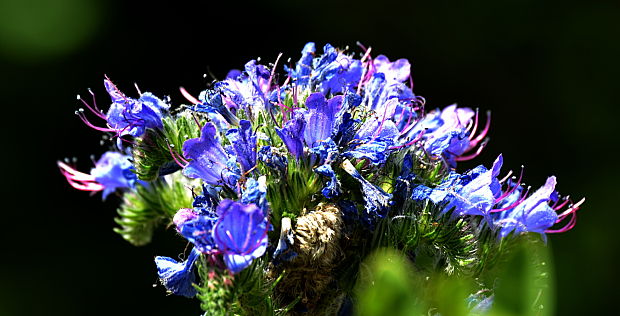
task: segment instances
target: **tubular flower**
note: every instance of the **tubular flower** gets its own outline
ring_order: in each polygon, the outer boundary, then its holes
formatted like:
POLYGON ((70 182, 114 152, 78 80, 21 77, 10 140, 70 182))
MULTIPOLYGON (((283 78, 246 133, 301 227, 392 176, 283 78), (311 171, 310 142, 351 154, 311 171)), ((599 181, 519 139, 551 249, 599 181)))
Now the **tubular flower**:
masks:
POLYGON ((249 265, 255 259, 261 256, 265 253, 268 241, 267 239, 268 221, 263 211, 254 204, 245 204, 239 203, 229 200, 223 200, 218 207, 217 211, 219 218, 213 230, 213 238, 218 248, 223 254, 225 264, 232 273, 238 273, 249 265))
POLYGON ((59 161, 57 163, 63 174, 71 186, 79 190, 96 192, 103 191, 103 198, 106 199, 109 194, 114 192, 118 189, 133 188, 138 177, 133 173, 134 167, 130 161, 130 157, 117 152, 105 152, 95 164, 95 168, 91 169, 90 174, 83 173, 76 170, 64 163, 59 161))

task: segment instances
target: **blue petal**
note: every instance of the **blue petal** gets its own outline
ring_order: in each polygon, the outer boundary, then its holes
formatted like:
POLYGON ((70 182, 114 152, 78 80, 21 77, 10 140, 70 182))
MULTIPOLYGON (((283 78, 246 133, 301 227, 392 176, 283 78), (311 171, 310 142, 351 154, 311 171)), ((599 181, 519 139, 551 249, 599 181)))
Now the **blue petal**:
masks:
POLYGON ((319 141, 325 140, 331 136, 336 114, 341 106, 343 100, 342 96, 336 96, 327 101, 322 93, 312 93, 306 100, 306 105, 308 110, 305 116, 306 118, 306 127, 304 133, 304 138, 306 145, 310 148, 314 147, 319 141))
POLYGON ((205 253, 212 251, 215 247, 215 243, 212 236, 213 227, 217 219, 217 217, 212 214, 211 216, 207 215, 200 215, 193 219, 188 220, 184 222, 177 228, 180 234, 193 244, 200 252, 205 253))
POLYGON ((304 147, 302 141, 306 125, 305 122, 303 112, 299 111, 296 111, 291 119, 285 123, 282 128, 276 128, 276 132, 282 140, 290 152, 294 157, 298 159, 302 156, 304 147))
POLYGON ((330 179, 326 184, 326 185, 321 191, 324 196, 329 199, 332 199, 340 194, 341 190, 340 189, 340 183, 332 167, 328 164, 324 164, 314 169, 315 172, 330 179))
POLYGON ((245 189, 242 194, 241 202, 245 204, 255 204, 261 208, 266 215, 268 211, 267 193, 266 178, 265 176, 260 176, 258 180, 253 179, 255 178, 250 178, 247 180, 245 189))
POLYGON ((264 146, 259 149, 258 155, 258 159, 264 163, 270 168, 284 172, 287 167, 287 161, 285 157, 276 153, 272 151, 272 146, 264 146))
POLYGON ((236 160, 241 166, 242 171, 245 173, 253 169, 256 164, 256 135, 252 131, 252 127, 250 121, 244 120, 240 120, 240 129, 231 129, 227 131, 226 136, 232 144, 233 149, 236 155, 236 160))
POLYGON ((203 126, 200 137, 187 140, 183 146, 183 153, 186 158, 192 159, 183 170, 183 174, 191 178, 200 178, 210 185, 227 185, 230 187, 234 187, 239 176, 238 171, 234 169, 234 157, 231 157, 233 164, 229 162, 229 157, 221 145, 214 125, 210 122, 203 126))
POLYGON ((104 186, 103 197, 105 200, 109 194, 114 192, 120 188, 133 188, 137 179, 137 175, 133 172, 134 168, 130 161, 130 157, 117 152, 112 152, 110 151, 103 154, 99 160, 95 163, 95 168, 91 169, 91 175, 94 176, 96 181, 104 186))
POLYGON ((174 294, 189 297, 195 296, 197 292, 193 285, 195 282, 195 274, 193 270, 193 266, 195 262, 199 257, 199 253, 196 249, 192 249, 188 259, 183 262, 178 262, 172 258, 159 256, 154 259, 157 266, 159 278, 168 291, 174 294))
POLYGON ((236 273, 248 266, 254 259, 263 255, 267 246, 267 218, 263 211, 254 204, 244 204, 228 200, 223 200, 218 207, 217 212, 220 217, 213 230, 213 237, 219 250, 223 252, 225 261, 231 272, 236 273))
POLYGON ((377 218, 381 218, 386 215, 392 202, 391 201, 392 195, 387 193, 380 188, 371 183, 362 177, 362 176, 348 160, 344 160, 342 164, 342 168, 360 183, 362 187, 363 198, 365 202, 365 213, 364 219, 372 230, 377 219, 377 218))

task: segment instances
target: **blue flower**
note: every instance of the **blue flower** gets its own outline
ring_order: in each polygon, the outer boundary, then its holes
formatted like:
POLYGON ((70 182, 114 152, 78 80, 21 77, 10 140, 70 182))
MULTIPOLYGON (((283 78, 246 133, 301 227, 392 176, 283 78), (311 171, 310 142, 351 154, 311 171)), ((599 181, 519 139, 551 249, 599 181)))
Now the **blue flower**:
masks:
POLYGON ((182 262, 178 262, 172 258, 161 256, 157 256, 155 260, 160 280, 167 290, 173 294, 188 297, 192 297, 196 295, 197 291, 194 286, 195 280, 195 274, 193 270, 193 266, 195 262, 199 257, 200 253, 194 248, 191 252, 187 260, 182 262))
POLYGON ((313 65, 313 70, 311 76, 311 80, 314 85, 318 85, 322 93, 326 95, 329 93, 334 94, 345 91, 343 90, 354 85, 361 80, 363 69, 361 61, 352 58, 344 54, 337 52, 335 48, 328 43, 323 48, 324 52, 322 56, 314 60, 313 65))
POLYGON ((183 153, 186 158, 193 159, 183 168, 183 174, 191 178, 199 178, 211 185, 225 185, 234 188, 240 176, 240 172, 236 166, 235 160, 235 156, 230 157, 222 147, 216 132, 215 126, 209 122, 203 126, 200 137, 187 140, 183 145, 183 153))
POLYGON ((177 225, 177 231, 185 238, 193 244, 197 250, 203 253, 209 253, 216 248, 215 242, 213 239, 212 234, 213 228, 218 218, 216 214, 213 213, 209 214, 198 214, 194 212, 194 216, 186 210, 180 210, 175 216, 174 221, 177 225))
POLYGON ((296 64, 295 69, 291 69, 285 66, 285 69, 289 74, 295 81, 297 85, 304 87, 308 85, 312 71, 312 63, 316 49, 314 42, 308 42, 304 47, 302 51, 302 56, 296 64))
POLYGON ((252 113, 265 109, 269 106, 268 100, 266 95, 269 89, 269 82, 270 72, 265 66, 258 64, 254 59, 245 64, 245 72, 240 74, 233 78, 227 78, 226 80, 216 83, 214 87, 217 90, 222 92, 225 97, 226 104, 232 109, 243 109, 251 116, 252 113))
POLYGON ((331 137, 336 114, 341 106, 343 99, 342 95, 333 97, 328 101, 322 93, 312 93, 306 100, 305 104, 308 110, 305 114, 306 127, 304 131, 304 139, 308 148, 313 148, 319 142, 331 137))
POLYGON ((495 226, 500 227, 500 237, 504 237, 511 233, 533 232, 540 233, 545 239, 545 231, 556 223, 558 216, 555 209, 549 206, 549 202, 553 202, 557 201, 557 193, 555 192, 556 178, 552 176, 547 179, 544 186, 540 188, 515 207, 511 209, 501 212, 495 222, 495 226))
POLYGON ((91 169, 91 175, 94 176, 95 181, 99 183, 103 186, 103 198, 105 199, 111 193, 120 188, 133 188, 137 179, 137 175, 133 172, 135 169, 130 161, 130 157, 117 152, 105 152, 102 156, 95 164, 95 168, 91 169))
POLYGON ((195 105, 192 109, 195 111, 203 113, 207 113, 211 119, 217 122, 221 121, 222 118, 229 124, 235 126, 239 124, 239 120, 229 109, 224 103, 221 95, 218 91, 212 90, 205 90, 199 95, 199 99, 203 102, 195 105), (216 115, 220 114, 221 118, 216 115))
POLYGON ((330 179, 327 182, 325 187, 321 191, 324 196, 329 199, 332 199, 339 195, 341 191, 340 187, 340 183, 333 169, 330 164, 324 164, 314 169, 315 172, 330 179))
POLYGON ((304 118, 303 111, 295 111, 293 117, 285 123, 282 128, 276 128, 276 133, 282 140, 288 149, 291 154, 297 159, 298 159, 302 156, 304 147, 302 140, 303 140, 304 132, 306 125, 305 119, 304 118))
POLYGON ((236 155, 236 161, 240 164, 242 172, 248 172, 254 168, 256 164, 257 155, 256 152, 256 143, 257 139, 255 134, 253 133, 250 121, 244 120, 240 120, 240 129, 231 129, 227 131, 226 136, 232 144, 232 148, 236 155))
POLYGON ((261 176, 256 180, 250 177, 245 184, 245 188, 242 193, 241 202, 245 204, 255 204, 261 208, 266 215, 268 211, 266 176, 261 176))
POLYGON ((446 210, 455 207, 454 216, 475 215, 483 216, 488 219, 489 213, 495 203, 496 198, 501 194, 501 187, 496 177, 498 176, 503 162, 503 156, 500 154, 495 161, 492 168, 476 175, 466 184, 461 183, 460 188, 456 192, 451 194, 452 198, 450 203, 445 208, 446 210))
POLYGON ((354 138, 351 142, 351 148, 342 154, 346 157, 351 157, 361 159, 368 159, 375 165, 385 163, 390 155, 392 148, 396 143, 396 138, 401 134, 391 120, 380 120, 374 116, 367 119, 357 132, 354 138))
POLYGON ((213 236, 218 248, 223 254, 225 264, 232 273, 238 273, 250 265, 253 260, 263 255, 266 251, 268 240, 267 236, 268 224, 267 217, 259 207, 254 204, 244 204, 229 200, 223 200, 217 208, 217 212, 219 219, 213 230, 213 236))
POLYGON ((129 135, 136 137, 142 136, 147 128, 160 129, 163 127, 162 120, 162 115, 169 109, 169 105, 148 92, 143 93, 139 99, 137 100, 126 97, 109 79, 105 79, 104 84, 112 100, 112 103, 107 113, 106 118, 109 126, 117 131, 120 136, 129 135))
POLYGON ((381 218, 386 215, 392 202, 391 201, 392 196, 362 177, 362 176, 348 160, 344 160, 341 167, 349 174, 361 184, 362 188, 363 198, 365 202, 365 211, 363 219, 370 229, 373 229, 377 218, 381 218))
POLYGON ((270 168, 283 172, 286 170, 287 164, 287 160, 284 156, 274 152, 271 146, 264 146, 259 149, 257 156, 259 160, 266 164, 270 168))

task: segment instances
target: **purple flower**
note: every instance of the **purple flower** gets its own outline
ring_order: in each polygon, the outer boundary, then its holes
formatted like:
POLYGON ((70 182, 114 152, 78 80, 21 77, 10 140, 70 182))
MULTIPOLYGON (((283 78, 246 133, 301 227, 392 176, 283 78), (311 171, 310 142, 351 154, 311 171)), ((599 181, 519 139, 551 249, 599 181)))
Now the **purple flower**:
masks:
POLYGON ((321 191, 324 196, 329 199, 333 199, 341 193, 340 184, 336 175, 330 164, 324 164, 314 169, 315 172, 330 179, 327 182, 325 187, 321 191))
POLYGON ((102 156, 95 164, 95 168, 91 169, 91 175, 94 176, 95 181, 99 183, 103 186, 103 197, 104 199, 111 193, 115 191, 119 188, 133 188, 137 179, 137 175, 133 172, 134 168, 130 160, 130 157, 117 152, 105 152, 102 156))
POLYGON ((322 93, 312 93, 306 100, 305 104, 308 109, 305 115, 306 127, 304 133, 304 139, 308 148, 313 148, 320 141, 324 141, 331 136, 334 125, 336 114, 340 108, 343 100, 343 96, 335 96, 328 100, 325 97, 322 93))
POLYGON ((285 66, 285 68, 289 74, 295 81, 299 85, 303 87, 307 86, 309 82, 312 71, 312 65, 314 54, 316 50, 314 42, 308 42, 304 47, 302 51, 302 56, 296 64, 295 69, 290 69, 285 66))
POLYGON ((383 55, 378 55, 373 61, 374 68, 376 73, 383 73, 386 79, 390 81, 401 82, 405 82, 410 76, 410 71, 411 65, 407 59, 399 59, 391 63, 388 58, 383 55))
POLYGON ((475 215, 481 215, 488 219, 489 213, 495 203, 496 198, 501 194, 501 187, 496 177, 498 176, 503 162, 503 156, 500 154, 495 161, 491 169, 478 174, 469 182, 461 186, 456 192, 452 194, 452 199, 445 209, 446 211, 454 207, 454 216, 475 215))
POLYGON ((392 203, 391 201, 392 195, 371 183, 362 176, 348 160, 344 160, 341 166, 344 170, 361 184, 362 188, 363 198, 365 202, 365 212, 363 218, 370 229, 373 229, 377 218, 382 218, 387 214, 389 207, 392 203))
POLYGON ((267 217, 259 207, 254 204, 244 204, 229 200, 223 200, 217 208, 217 212, 219 219, 216 224, 213 231, 213 237, 218 248, 223 254, 225 264, 232 273, 238 273, 250 265, 253 260, 263 255, 266 251, 268 240, 267 236, 268 224, 267 217))
POLYGON ((107 113, 106 118, 109 126, 118 132, 120 136, 129 135, 136 137, 142 136, 147 128, 159 129, 163 127, 161 119, 163 114, 169 109, 169 105, 148 92, 142 93, 139 99, 137 100, 126 97, 109 79, 105 79, 104 84, 112 100, 112 103, 107 113))
POLYGON ((240 164, 242 172, 246 173, 253 169, 256 164, 257 155, 256 150, 256 145, 257 139, 255 134, 253 133, 250 121, 244 120, 240 120, 240 128, 227 130, 226 136, 232 144, 232 148, 236 155, 236 161, 240 164))
POLYGON ((326 95, 330 93, 334 94, 345 91, 346 88, 354 85, 361 80, 363 69, 361 61, 352 58, 344 54, 337 52, 335 48, 329 44, 324 45, 324 54, 319 58, 314 60, 313 65, 313 70, 311 76, 311 81, 316 85, 320 85, 321 92, 326 95))
POLYGON ((194 287, 195 279, 195 274, 193 270, 193 266, 195 262, 199 257, 200 253, 194 248, 191 252, 187 260, 180 262, 168 257, 158 256, 154 259, 158 270, 158 275, 162 283, 168 291, 176 295, 181 295, 187 297, 192 297, 196 295, 197 291, 194 287))
POLYGON ((187 140, 183 145, 183 152, 184 156, 192 160, 187 164, 183 170, 183 174, 191 178, 199 178, 211 185, 225 185, 234 188, 240 176, 240 172, 236 166, 235 157, 230 157, 222 147, 216 132, 215 126, 210 122, 203 126, 200 137, 187 140))
POLYGON ((130 161, 130 157, 117 152, 105 152, 102 156, 95 164, 95 168, 91 169, 91 173, 87 174, 76 170, 63 162, 58 161, 57 164, 63 174, 71 186, 79 190, 95 192, 103 191, 103 199, 106 199, 109 194, 119 189, 130 188, 134 188, 137 177, 133 171, 134 167, 130 161))
POLYGON ((216 247, 212 235, 213 227, 218 218, 216 213, 206 208, 198 208, 196 209, 182 209, 177 212, 173 218, 173 222, 176 226, 177 230, 180 234, 194 245, 196 249, 202 253, 209 253, 216 247))
POLYGON ((511 232, 519 233, 524 232, 533 232, 540 233, 544 237, 545 232, 558 221, 558 216, 555 209, 550 206, 549 202, 557 202, 557 193, 555 192, 556 178, 552 176, 547 179, 544 186, 540 188, 526 199, 513 208, 500 213, 499 218, 495 221, 495 225, 500 228, 500 237, 505 237, 511 232))
POLYGON ((288 149, 291 154, 297 159, 298 159, 302 156, 304 147, 302 142, 306 125, 303 112, 298 110, 294 114, 292 118, 285 123, 282 128, 276 128, 276 132, 282 140, 288 149))

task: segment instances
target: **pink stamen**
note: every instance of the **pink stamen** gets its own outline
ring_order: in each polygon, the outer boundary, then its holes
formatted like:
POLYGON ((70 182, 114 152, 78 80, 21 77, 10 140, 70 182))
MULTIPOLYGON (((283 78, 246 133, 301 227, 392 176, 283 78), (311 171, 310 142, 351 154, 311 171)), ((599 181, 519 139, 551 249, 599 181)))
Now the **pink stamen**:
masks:
POLYGON ((470 142, 471 140, 477 131, 479 119, 479 111, 477 108, 476 111, 473 128, 469 136, 470 142))
MULTIPOLYGON (((515 185, 503 194, 498 198, 496 199, 494 203, 497 203, 514 192, 520 185, 524 171, 524 166, 521 166, 521 170, 520 175, 515 185)), ((501 183, 507 179, 507 177, 506 177, 499 182, 501 183)), ((512 173, 512 169, 509 174, 512 173)))
MULTIPOLYGON (((166 141, 167 146, 172 157, 175 162, 178 165, 182 168, 185 168, 189 162, 185 161, 184 160, 185 164, 182 164, 177 158, 175 154, 176 154, 176 152, 172 150, 172 148, 168 142, 166 141)), ((178 158, 183 160, 183 158, 179 156, 180 157, 178 158)))
POLYGON ((78 95, 78 99, 93 113, 98 117, 105 120, 107 116, 103 115, 102 111, 97 108, 95 99, 94 94, 89 88, 89 91, 93 98, 93 102, 94 106, 92 107, 83 99, 78 95))
POLYGON ((99 127, 94 125, 88 121, 88 120, 83 112, 83 108, 79 110, 74 113, 89 127, 96 130, 104 132, 114 132, 118 131, 116 129, 99 127))
POLYGON ((421 140, 426 131, 427 130, 422 130, 418 135, 418 136, 411 141, 405 144, 399 146, 395 146, 388 148, 392 150, 395 149, 399 149, 401 148, 410 146, 416 143, 421 140))
POLYGON ((562 219, 571 214, 574 214, 580 207, 585 201, 585 198, 582 198, 579 202, 571 206, 565 211, 558 216, 558 223, 562 219))
POLYGON ((477 151, 473 154, 466 156, 460 156, 455 158, 455 161, 465 161, 470 160, 478 156, 486 146, 488 142, 486 141, 484 141, 479 147, 477 151))
POLYGON ((545 230, 545 233, 562 233, 571 230, 576 224, 576 220, 577 218, 576 213, 572 213, 572 216, 568 223, 563 227, 559 229, 553 230, 545 230))
POLYGON ((528 187, 525 193, 516 201, 512 204, 506 207, 499 209, 494 209, 490 211, 490 213, 494 213, 503 211, 511 209, 517 206, 522 203, 526 199, 528 194, 531 187, 528 187))
POLYGON ((189 93, 185 88, 181 87, 179 89, 182 95, 190 102, 195 105, 201 104, 201 102, 196 98, 189 93))
POLYGON ((272 80, 274 78, 277 65, 280 59, 283 54, 281 53, 279 53, 277 57, 271 72, 267 85, 267 89, 269 90, 271 86, 272 80))
POLYGON ((487 119, 485 124, 485 128, 483 130, 475 139, 470 142, 469 148, 473 148, 477 146, 480 141, 485 138, 488 132, 490 127, 491 117, 491 112, 487 110, 486 115, 487 113, 487 119))

